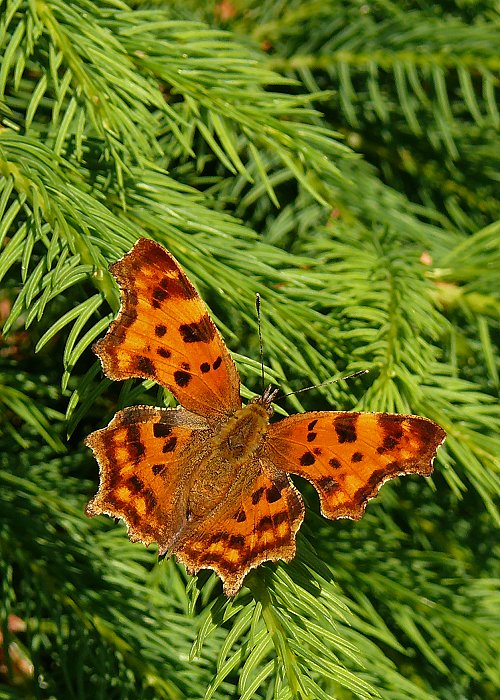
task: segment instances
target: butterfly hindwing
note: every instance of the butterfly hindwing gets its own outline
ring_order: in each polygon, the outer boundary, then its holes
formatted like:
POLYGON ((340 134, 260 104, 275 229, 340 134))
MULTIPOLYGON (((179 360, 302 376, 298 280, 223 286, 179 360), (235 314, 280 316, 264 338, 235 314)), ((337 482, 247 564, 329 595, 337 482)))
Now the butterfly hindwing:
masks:
POLYGON ((173 256, 157 243, 142 237, 130 252, 109 268, 121 288, 121 310, 111 325, 106 336, 95 344, 94 349, 100 358, 106 375, 114 380, 135 377, 151 379, 169 389, 186 409, 205 416, 214 416, 227 414, 241 407, 239 376, 233 361, 201 298, 173 256))
POLYGON ((239 589, 247 572, 265 561, 292 560, 296 549, 295 536, 303 520, 304 508, 301 496, 286 475, 261 459, 256 459, 242 466, 242 471, 225 500, 204 519, 187 527, 173 549, 178 559, 184 563, 190 572, 196 572, 203 568, 212 568, 222 578, 226 595, 234 595, 239 589))
POLYGON ((90 517, 103 513, 123 519, 128 527, 130 539, 148 544, 156 542, 165 550, 169 548, 186 522, 187 496, 186 484, 198 459, 203 456, 203 448, 212 433, 202 418, 183 410, 155 408, 148 406, 134 406, 118 412, 108 426, 89 435, 85 443, 92 449, 100 467, 100 485, 98 493, 87 506, 86 512, 90 517))
POLYGON ((380 413, 334 412, 311 412, 288 417, 269 426, 266 453, 270 460, 279 468, 287 472, 299 475, 311 482, 319 492, 322 514, 331 519, 342 517, 359 519, 363 514, 367 501, 376 495, 381 485, 390 478, 414 473, 429 476, 432 472, 432 465, 437 449, 445 437, 444 431, 433 421, 422 417, 380 413))

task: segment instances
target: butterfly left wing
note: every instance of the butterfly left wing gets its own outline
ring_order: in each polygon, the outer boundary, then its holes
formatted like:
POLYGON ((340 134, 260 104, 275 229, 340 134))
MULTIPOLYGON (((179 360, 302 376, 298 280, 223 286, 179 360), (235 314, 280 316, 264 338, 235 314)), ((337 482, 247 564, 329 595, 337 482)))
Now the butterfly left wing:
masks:
POLYGON ((336 412, 309 412, 288 417, 269 426, 265 454, 276 467, 286 472, 299 475, 311 482, 319 493, 322 514, 331 519, 344 517, 358 519, 363 515, 367 502, 376 495, 384 482, 393 477, 411 474, 430 475, 437 449, 447 436, 437 424, 428 419, 415 416, 378 413, 336 412))
POLYGON ((296 549, 295 536, 304 518, 304 508, 301 496, 285 474, 264 461, 255 458, 251 463, 241 465, 239 474, 225 500, 203 519, 187 526, 173 548, 173 552, 192 574, 204 568, 212 569, 222 578, 225 594, 229 596, 236 594, 249 570, 268 560, 275 561, 281 559, 289 561, 294 557, 296 549))
POLYGON ((100 467, 100 483, 98 492, 87 506, 86 513, 89 517, 104 514, 123 519, 127 525, 130 539, 148 544, 157 542, 163 551, 169 548, 187 521, 188 482, 191 473, 203 455, 212 433, 204 418, 182 409, 167 409, 148 406, 133 406, 118 412, 107 427, 91 433, 84 442, 92 449, 100 467))
POLYGON ((225 344, 198 293, 173 256, 155 241, 141 237, 129 253, 111 266, 110 270, 120 286, 121 306, 118 316, 111 324, 106 336, 95 343, 94 350, 100 359, 105 373, 110 379, 126 379, 132 377, 152 379, 171 391, 183 407, 200 415, 218 417, 231 414, 241 407, 239 375, 225 344))

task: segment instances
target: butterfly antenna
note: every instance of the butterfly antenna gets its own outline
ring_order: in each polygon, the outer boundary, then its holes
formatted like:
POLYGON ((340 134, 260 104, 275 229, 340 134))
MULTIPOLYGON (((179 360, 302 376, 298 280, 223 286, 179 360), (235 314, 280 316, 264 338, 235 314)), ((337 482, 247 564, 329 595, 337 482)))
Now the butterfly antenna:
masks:
POLYGON ((323 387, 323 386, 334 383, 341 380, 346 380, 354 378, 368 373, 370 371, 368 369, 364 369, 356 372, 349 375, 338 377, 334 379, 329 380, 319 384, 309 386, 286 394, 278 397, 275 401, 276 402, 284 398, 317 388, 323 387))
POLYGON ((262 394, 264 394, 265 388, 265 382, 264 359, 264 354, 262 334, 261 319, 261 298, 259 294, 260 293, 256 293, 256 307, 258 326, 258 333, 260 349, 261 378, 262 390, 262 394))

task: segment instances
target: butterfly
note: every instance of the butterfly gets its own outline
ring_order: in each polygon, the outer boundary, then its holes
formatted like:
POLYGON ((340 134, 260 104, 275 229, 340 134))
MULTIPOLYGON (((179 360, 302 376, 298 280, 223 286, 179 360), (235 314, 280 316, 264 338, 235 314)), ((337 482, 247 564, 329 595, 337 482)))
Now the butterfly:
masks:
POLYGON ((386 479, 407 474, 430 475, 438 446, 445 440, 445 433, 433 420, 411 415, 334 411, 307 412, 270 422, 276 390, 269 389, 242 407, 239 373, 203 301, 175 258, 158 243, 142 237, 128 254, 109 268, 121 290, 121 309, 104 337, 93 346, 106 375, 115 381, 135 377, 153 380, 170 391, 181 405, 176 408, 132 406, 118 412, 106 428, 91 433, 86 440, 100 466, 100 486, 85 510, 89 517, 105 514, 125 520, 130 540, 158 544, 159 554, 175 554, 191 574, 205 568, 213 569, 222 580, 226 596, 237 594, 248 571, 266 561, 291 560, 296 553, 296 535, 304 518, 304 501, 288 475, 296 474, 310 481, 318 492, 322 514, 329 519, 362 517, 367 501, 375 496, 386 479))

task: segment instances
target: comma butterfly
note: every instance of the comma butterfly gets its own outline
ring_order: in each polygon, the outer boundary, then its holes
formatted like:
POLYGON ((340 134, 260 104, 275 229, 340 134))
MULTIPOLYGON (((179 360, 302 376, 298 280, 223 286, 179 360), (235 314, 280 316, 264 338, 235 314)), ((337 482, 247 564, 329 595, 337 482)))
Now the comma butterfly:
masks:
POLYGON ((319 493, 322 514, 328 518, 361 518, 368 500, 375 496, 386 479, 407 474, 430 475, 437 448, 445 440, 445 433, 435 422, 418 416, 375 413, 318 411, 299 414, 270 423, 275 392, 271 388, 242 408, 238 371, 199 294, 172 255, 156 242, 142 237, 128 254, 110 268, 121 289, 121 310, 105 336, 94 347, 108 378, 119 380, 134 377, 152 379, 173 393, 182 406, 175 409, 135 406, 119 411, 107 427, 92 433, 86 440, 100 466, 100 488, 85 510, 89 517, 103 513, 125 520, 131 540, 158 544, 160 555, 171 552, 193 573, 210 567, 221 577, 226 595, 235 595, 249 570, 268 560, 292 560, 296 550, 295 536, 304 518, 304 504, 287 474, 297 474, 311 482, 319 493))

